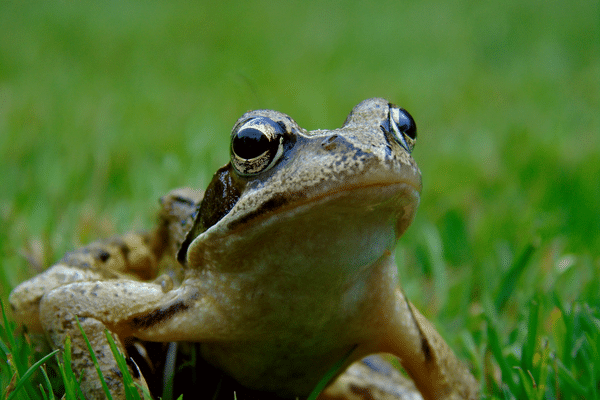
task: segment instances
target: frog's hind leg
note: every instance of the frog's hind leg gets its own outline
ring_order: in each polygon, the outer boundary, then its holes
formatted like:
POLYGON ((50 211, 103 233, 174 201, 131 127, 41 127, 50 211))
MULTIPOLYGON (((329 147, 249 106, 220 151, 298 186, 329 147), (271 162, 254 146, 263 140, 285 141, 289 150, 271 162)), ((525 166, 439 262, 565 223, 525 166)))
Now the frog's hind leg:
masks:
POLYGON ((58 287, 78 282, 113 279, 125 276, 132 276, 138 279, 150 279, 155 276, 158 266, 159 253, 153 244, 155 240, 155 234, 133 233, 96 242, 66 254, 63 259, 42 273, 18 285, 12 292, 9 298, 16 320, 26 325, 31 332, 41 332, 39 305, 43 296, 58 287))
POLYGON ((12 292, 9 298, 16 320, 26 325, 33 332, 42 332, 39 317, 39 305, 43 296, 56 288, 76 282, 80 282, 113 279, 124 277, 145 281, 155 279, 158 272, 159 264, 166 254, 174 254, 180 243, 184 240, 185 234, 193 222, 192 217, 202 197, 202 192, 186 188, 174 190, 161 199, 161 208, 158 227, 149 233, 131 233, 97 241, 68 253, 58 262, 42 273, 18 285, 12 292))
POLYGON ((413 381, 401 373, 387 360, 382 355, 374 354, 352 364, 339 376, 319 395, 319 400, 424 400, 415 386, 413 381))

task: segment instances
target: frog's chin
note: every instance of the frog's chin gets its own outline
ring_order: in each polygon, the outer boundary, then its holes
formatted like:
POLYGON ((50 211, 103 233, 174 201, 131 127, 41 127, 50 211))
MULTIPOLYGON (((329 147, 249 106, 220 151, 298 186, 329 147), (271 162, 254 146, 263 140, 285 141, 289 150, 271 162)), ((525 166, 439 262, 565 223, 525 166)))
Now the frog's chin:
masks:
POLYGON ((369 265, 393 248, 397 240, 411 223, 420 199, 418 188, 407 182, 398 182, 394 184, 351 186, 314 198, 288 203, 271 212, 266 212, 242 223, 227 216, 197 237, 191 244, 188 253, 188 265, 213 267, 220 270, 233 268, 240 271, 261 268, 284 269, 293 273, 299 273, 303 270, 313 270, 326 267, 334 276, 337 270, 343 274, 369 265), (228 249, 225 255, 223 249, 228 249))

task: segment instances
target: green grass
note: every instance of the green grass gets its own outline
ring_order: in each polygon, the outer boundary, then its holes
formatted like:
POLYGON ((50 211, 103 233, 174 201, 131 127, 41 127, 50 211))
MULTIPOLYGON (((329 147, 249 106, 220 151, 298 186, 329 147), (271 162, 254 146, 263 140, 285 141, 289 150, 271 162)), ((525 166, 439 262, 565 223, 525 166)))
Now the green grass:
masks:
MULTIPOLYGON (((420 129, 414 156, 423 172, 424 191, 417 218, 398 246, 399 268, 406 293, 436 325, 481 381, 485 398, 599 399, 600 395, 600 276, 600 32, 598 1, 544 2, 510 0, 502 2, 447 1, 427 2, 218 2, 213 5, 188 2, 0 2, 0 298, 5 301, 11 288, 75 247, 103 236, 152 226, 158 196, 178 186, 204 187, 215 169, 226 162, 228 133, 235 120, 247 109, 272 108, 289 114, 307 129, 338 127, 355 104, 368 97, 383 96, 410 110, 420 129)), ((0 395, 5 395, 43 355, 22 336, 13 335, 10 322, 0 332, 0 395)), ((48 374, 36 373, 15 398, 43 399, 39 387, 55 386, 60 397, 58 364, 47 364, 48 374)))

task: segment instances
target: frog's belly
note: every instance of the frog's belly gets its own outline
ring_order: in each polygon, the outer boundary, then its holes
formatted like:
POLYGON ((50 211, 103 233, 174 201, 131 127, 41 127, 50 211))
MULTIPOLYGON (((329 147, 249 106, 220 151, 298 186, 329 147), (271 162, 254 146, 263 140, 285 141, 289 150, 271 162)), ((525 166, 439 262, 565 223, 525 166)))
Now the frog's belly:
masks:
MULTIPOLYGON (((207 361, 223 370, 246 388, 275 393, 280 397, 306 397, 331 367, 358 346, 364 347, 376 335, 382 319, 376 317, 386 305, 381 302, 383 291, 371 291, 362 281, 345 294, 335 293, 334 300, 316 293, 311 295, 314 299, 294 297, 295 300, 266 301, 267 306, 253 308, 257 313, 253 312, 236 321, 236 337, 201 343, 202 355, 207 361)), ((394 287, 394 283, 387 283, 390 290, 394 287)))
POLYGON ((240 285, 239 293, 250 293, 254 296, 244 302, 223 302, 222 306, 228 316, 229 335, 216 338, 201 344, 202 356, 210 363, 222 369, 242 385, 251 389, 272 392, 284 397, 302 397, 308 395, 327 371, 353 349, 357 348, 348 361, 353 361, 376 351, 380 336, 395 310, 395 293, 397 282, 397 268, 391 252, 387 252, 374 263, 346 283, 308 291, 295 290, 293 280, 285 287, 273 286, 259 292, 252 284, 240 285), (235 307, 240 304, 245 304, 244 310, 235 307))
POLYGON ((270 392, 286 398, 305 397, 311 392, 319 381, 334 364, 345 356, 356 345, 347 345, 334 348, 317 344, 313 347, 314 341, 307 337, 308 345, 300 347, 290 342, 273 342, 269 341, 261 343, 251 342, 243 342, 232 344, 201 344, 203 358, 223 370, 245 387, 255 390, 270 392), (326 353, 324 347, 328 347, 326 353))

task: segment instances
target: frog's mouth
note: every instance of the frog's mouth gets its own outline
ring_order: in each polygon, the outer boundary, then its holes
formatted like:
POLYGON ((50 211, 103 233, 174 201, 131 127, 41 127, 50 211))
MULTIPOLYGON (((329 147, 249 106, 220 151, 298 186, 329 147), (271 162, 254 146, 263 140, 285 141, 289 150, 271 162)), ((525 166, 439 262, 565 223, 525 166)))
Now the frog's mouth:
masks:
MULTIPOLYGON (((336 143, 340 146, 344 145, 354 155, 341 162, 332 154, 320 155, 325 161, 316 173, 305 175, 302 169, 289 168, 279 175, 275 174, 270 178, 249 182, 243 190, 243 194, 229 212, 219 221, 219 225, 225 225, 229 231, 237 231, 275 215, 280 215, 280 220, 284 220, 287 214, 292 215, 303 209, 313 207, 318 214, 320 208, 332 201, 341 198, 346 199, 338 205, 344 209, 344 204, 356 201, 355 208, 349 211, 357 213, 364 207, 369 208, 381 203, 390 203, 390 213, 397 206, 399 211, 409 202, 418 205, 420 192, 422 187, 420 171, 412 159, 399 160, 387 155, 369 154, 338 138, 336 143)), ((288 165, 298 164, 304 165, 316 162, 309 157, 298 154, 297 158, 288 160, 288 165)), ((318 153, 315 149, 309 153, 318 153)))
POLYGON ((413 219, 420 200, 420 180, 397 180, 392 182, 366 182, 342 185, 308 196, 304 193, 272 196, 259 207, 247 213, 236 213, 235 208, 220 221, 195 238, 189 247, 188 260, 189 265, 221 265, 228 269, 245 270, 256 267, 251 265, 256 260, 273 260, 266 262, 273 264, 284 258, 288 270, 298 272, 310 264, 312 269, 324 267, 331 271, 344 271, 369 265, 384 253, 392 250, 397 240, 409 226, 413 219), (319 259, 317 266, 306 261, 319 259))
POLYGON ((281 213, 283 219, 286 213, 295 214, 300 210, 307 207, 319 208, 336 199, 345 198, 347 203, 343 208, 349 208, 351 203, 355 203, 350 212, 358 213, 362 207, 377 208, 386 203, 398 205, 403 204, 398 209, 403 210, 405 201, 398 201, 404 199, 409 200, 405 203, 414 203, 415 211, 420 199, 420 188, 411 183, 402 181, 391 183, 380 183, 376 182, 351 185, 343 185, 325 192, 309 197, 303 192, 288 193, 284 194, 276 193, 255 210, 242 215, 228 222, 227 226, 229 230, 234 231, 244 229, 244 225, 252 223, 262 218, 266 218, 277 213, 281 213), (397 191, 400 195, 392 195, 397 191))
POLYGON ((410 223, 419 202, 421 187, 421 176, 417 167, 405 165, 394 173, 389 170, 375 167, 361 174, 339 177, 308 185, 301 190, 295 191, 273 182, 264 182, 260 185, 237 180, 229 164, 218 170, 207 190, 193 227, 188 233, 178 253, 178 260, 183 264, 187 264, 188 253, 193 243, 207 240, 209 235, 214 241, 218 237, 239 236, 252 229, 263 229, 271 223, 282 223, 291 218, 300 226, 299 215, 321 215, 320 220, 334 219, 333 225, 343 217, 352 222, 356 214, 375 210, 389 214, 390 220, 397 219, 396 230, 398 237, 404 232, 410 223), (266 187, 274 188, 267 193, 266 187))

